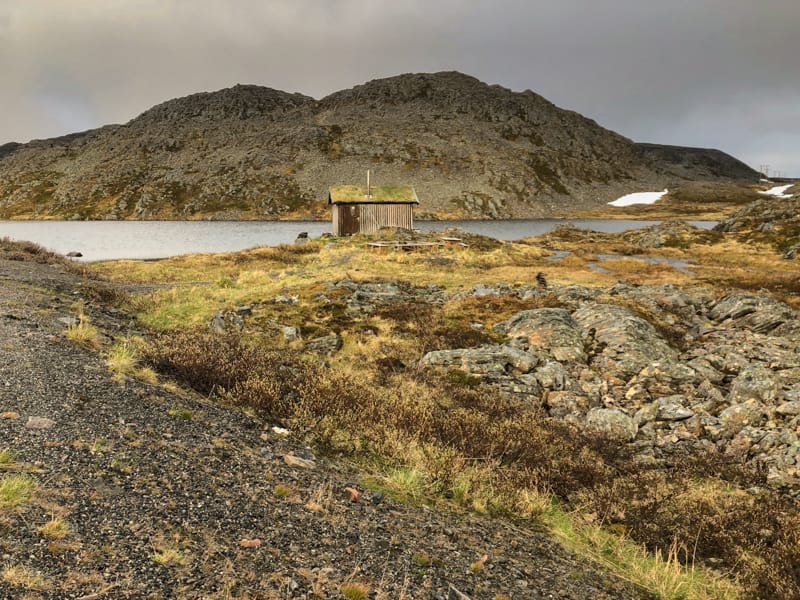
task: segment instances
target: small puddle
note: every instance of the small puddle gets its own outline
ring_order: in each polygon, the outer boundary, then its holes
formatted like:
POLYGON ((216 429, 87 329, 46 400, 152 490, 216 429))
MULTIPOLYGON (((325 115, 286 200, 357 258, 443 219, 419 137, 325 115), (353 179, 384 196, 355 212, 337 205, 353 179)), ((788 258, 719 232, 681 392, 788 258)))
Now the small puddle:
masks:
POLYGON ((679 259, 663 257, 646 256, 642 255, 630 256, 615 254, 598 254, 598 261, 592 261, 587 263, 590 269, 605 273, 610 272, 598 265, 604 261, 622 258, 628 258, 636 260, 640 260, 650 264, 659 265, 665 264, 670 266, 682 273, 689 275, 695 274, 688 268, 690 263, 684 259, 679 259))
MULTIPOLYGON (((693 271, 689 269, 690 265, 689 260, 664 257, 659 257, 643 255, 636 255, 632 256, 617 254, 597 254, 598 260, 587 261, 587 267, 597 272, 604 273, 609 273, 609 270, 601 266, 602 262, 615 259, 626 258, 643 261, 653 265, 666 264, 672 267, 679 272, 689 275, 694 275, 693 271)), ((552 254, 544 259, 553 262, 557 262, 570 255, 572 251, 556 250, 552 254)))
POLYGON ((551 255, 544 257, 544 259, 548 261, 555 262, 559 261, 573 253, 572 251, 564 250, 553 250, 551 255))

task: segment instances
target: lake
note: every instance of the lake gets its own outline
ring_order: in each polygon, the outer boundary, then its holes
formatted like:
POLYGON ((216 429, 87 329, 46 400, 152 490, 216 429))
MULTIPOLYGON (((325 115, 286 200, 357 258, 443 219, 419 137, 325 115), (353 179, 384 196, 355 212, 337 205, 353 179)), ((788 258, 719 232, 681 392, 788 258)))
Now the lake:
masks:
MULTIPOLYGON (((308 232, 309 237, 317 237, 332 230, 329 221, 124 221, 0 221, 0 237, 31 241, 61 254, 76 251, 82 253, 82 261, 93 261, 117 259, 154 259, 183 254, 237 251, 258 246, 269 246, 293 242, 299 232, 308 232)), ((414 226, 423 231, 442 230, 452 227, 502 240, 514 240, 546 233, 558 224, 571 223, 579 227, 604 232, 614 232, 645 227, 660 221, 581 219, 531 219, 527 220, 485 221, 417 221, 414 226)), ((715 221, 690 221, 696 226, 708 229, 714 226, 715 221)))

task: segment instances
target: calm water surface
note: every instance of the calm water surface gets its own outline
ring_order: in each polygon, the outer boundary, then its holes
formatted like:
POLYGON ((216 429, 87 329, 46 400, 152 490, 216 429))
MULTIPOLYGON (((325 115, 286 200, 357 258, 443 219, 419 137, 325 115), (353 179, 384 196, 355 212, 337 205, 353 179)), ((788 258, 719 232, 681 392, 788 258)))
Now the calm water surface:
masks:
MULTIPOLYGON (((330 222, 220 221, 0 221, 0 237, 31 241, 62 254, 74 251, 82 252, 84 261, 94 261, 126 258, 133 259, 152 259, 190 253, 236 251, 253 247, 293 242, 300 232, 307 232, 311 238, 331 231, 330 222)), ((577 226, 603 232, 617 232, 656 224, 660 221, 531 219, 503 221, 459 221, 415 222, 416 228, 425 231, 439 231, 453 227, 503 240, 514 240, 546 233, 558 224, 571 223, 577 226)), ((694 225, 705 228, 712 228, 716 221, 692 221, 694 225)))

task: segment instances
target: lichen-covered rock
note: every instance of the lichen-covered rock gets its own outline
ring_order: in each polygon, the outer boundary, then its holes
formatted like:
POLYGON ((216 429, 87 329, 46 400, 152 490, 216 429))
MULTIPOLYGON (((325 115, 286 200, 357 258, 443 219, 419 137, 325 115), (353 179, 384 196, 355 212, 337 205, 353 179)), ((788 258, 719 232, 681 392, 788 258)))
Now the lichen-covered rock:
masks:
POLYGON ((556 391, 567 389, 571 383, 568 372, 561 363, 548 360, 536 368, 533 374, 541 387, 545 389, 556 391))
POLYGON ((761 424, 767 412, 765 406, 755 399, 750 399, 745 402, 734 404, 722 411, 718 416, 725 433, 730 437, 734 435, 747 426, 756 426, 761 424))
POLYGON ((724 297, 715 303, 708 313, 709 318, 718 323, 730 322, 739 327, 744 327, 756 332, 766 333, 789 321, 796 319, 794 311, 787 305, 769 296, 735 292, 724 297))
POLYGON ((327 356, 331 356, 340 350, 343 344, 342 338, 337 334, 332 334, 316 338, 315 338, 306 343, 304 350, 327 356))
POLYGON ((588 413, 585 420, 585 426, 588 431, 601 435, 610 439, 629 441, 633 440, 636 436, 638 429, 637 424, 633 418, 618 409, 600 408, 593 408, 588 413))
POLYGON ((680 395, 673 395, 656 399, 655 404, 657 408, 656 420, 661 421, 668 421, 673 422, 686 420, 694 416, 695 413, 690 409, 685 407, 686 400, 684 396, 680 395))
POLYGON ((488 345, 477 348, 433 351, 428 353, 419 361, 422 366, 439 366, 459 369, 475 375, 500 376, 529 373, 535 368, 539 361, 538 357, 507 345, 488 345))
POLYGON ((677 359, 677 354, 657 332, 653 326, 624 307, 610 304, 592 304, 579 309, 572 314, 573 318, 583 330, 586 336, 594 339, 596 354, 590 361, 604 372, 627 379, 636 374, 653 361, 668 363, 677 359))
POLYGON ((518 341, 522 341, 525 348, 534 348, 549 353, 555 360, 563 362, 585 362, 584 341, 580 328, 567 310, 558 308, 544 308, 540 309, 523 311, 506 320, 495 325, 494 330, 518 341))
POLYGON ((759 365, 754 365, 743 368, 731 383, 728 399, 732 404, 738 404, 752 400, 768 404, 774 403, 780 392, 780 387, 771 370, 759 365))

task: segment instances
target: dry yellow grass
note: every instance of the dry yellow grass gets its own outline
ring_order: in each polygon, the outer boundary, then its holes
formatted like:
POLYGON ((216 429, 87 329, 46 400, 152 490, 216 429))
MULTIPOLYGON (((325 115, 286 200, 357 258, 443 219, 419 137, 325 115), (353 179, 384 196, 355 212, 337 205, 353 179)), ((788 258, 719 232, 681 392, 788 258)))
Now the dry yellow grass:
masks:
POLYGON ((41 591, 50 588, 49 581, 42 574, 27 566, 16 564, 8 564, 1 569, 0 574, 0 579, 11 586, 23 588, 28 590, 41 591))
MULTIPOLYGON (((645 250, 650 255, 688 260, 695 275, 683 273, 668 265, 648 263, 630 252, 646 252, 612 236, 579 234, 574 240, 549 241, 550 247, 574 252, 560 261, 546 261, 549 252, 536 239, 526 244, 498 243, 463 250, 443 249, 433 253, 396 252, 379 255, 366 252, 364 237, 316 244, 302 254, 292 250, 260 248, 236 254, 190 256, 145 263, 111 263, 100 266, 105 274, 127 280, 132 270, 140 281, 170 282, 170 287, 152 293, 140 304, 143 320, 158 328, 204 325, 215 311, 255 302, 262 318, 325 333, 335 328, 345 340, 342 351, 328 359, 331 369, 323 378, 343 377, 358 388, 370 389, 371 401, 393 415, 383 424, 345 431, 330 414, 320 418, 315 432, 333 447, 382 457, 370 468, 378 484, 408 499, 429 499, 430 495, 445 491, 457 504, 478 512, 508 513, 545 522, 568 545, 664 598, 734 598, 738 589, 737 582, 718 578, 698 568, 681 566, 676 550, 655 554, 598 526, 582 524, 580 514, 566 514, 555 507, 548 490, 529 485, 513 489, 503 479, 503 467, 488 460, 468 464, 439 445, 425 445, 400 426, 412 422, 424 430, 436 410, 456 407, 426 384, 390 369, 378 374, 376 359, 388 358, 410 364, 419 357, 432 329, 468 330, 470 323, 479 322, 489 332, 493 324, 523 309, 554 305, 554 297, 543 295, 530 305, 509 297, 468 298, 449 302, 426 315, 410 309, 394 317, 389 310, 361 319, 355 329, 336 293, 326 285, 346 278, 356 282, 397 281, 423 286, 435 284, 452 293, 480 283, 534 284, 536 272, 543 271, 552 284, 609 285, 619 281, 646 284, 709 283, 720 292, 732 288, 753 289, 781 284, 777 277, 797 278, 800 269, 767 248, 743 243, 731 236, 718 240, 680 240, 680 247, 645 250), (599 272, 590 265, 601 254, 621 254, 600 264, 608 272, 599 272), (277 295, 297 295, 297 304, 284 305, 271 302, 277 295), (338 314, 319 298, 319 291, 343 310, 338 314)), ((309 510, 324 512, 325 490, 303 501, 309 510)), ((292 351, 292 344, 271 339, 270 346, 292 351)), ((697 497, 676 499, 688 504, 700 502, 697 497)), ((704 495, 700 488, 689 492, 704 495)))
POLYGON ((39 533, 46 538, 51 539, 62 539, 68 535, 70 531, 69 523, 60 517, 54 517, 49 521, 36 529, 39 533))

